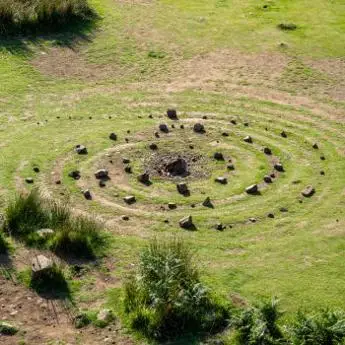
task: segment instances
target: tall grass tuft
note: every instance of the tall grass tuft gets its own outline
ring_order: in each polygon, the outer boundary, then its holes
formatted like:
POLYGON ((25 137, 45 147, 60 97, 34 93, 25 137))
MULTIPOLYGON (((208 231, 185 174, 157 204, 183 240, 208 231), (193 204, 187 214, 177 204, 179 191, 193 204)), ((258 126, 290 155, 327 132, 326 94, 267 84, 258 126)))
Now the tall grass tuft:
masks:
POLYGON ((345 344, 345 311, 332 311, 326 310, 312 316, 299 313, 295 322, 291 330, 292 341, 294 345, 341 345, 345 344))
POLYGON ((237 343, 240 345, 244 344, 259 345, 274 345, 285 344, 286 342, 280 329, 277 324, 278 321, 282 314, 278 311, 278 302, 274 297, 271 301, 256 307, 249 308, 243 311, 239 317, 235 320, 234 325, 237 330, 237 343))
POLYGON ((62 204, 52 201, 43 199, 36 190, 32 190, 30 194, 17 196, 14 201, 9 204, 5 211, 5 215, 4 230, 16 238, 32 246, 42 246, 50 249, 59 254, 85 258, 93 258, 97 250, 103 243, 101 233, 102 228, 100 223, 89 217, 74 214, 68 204, 62 204), (48 228, 54 231, 52 235, 45 237, 40 236, 37 231, 44 228, 48 228))
POLYGON ((125 291, 124 305, 126 313, 130 316, 131 326, 145 335, 160 340, 191 332, 195 334, 199 332, 214 333, 226 326, 229 315, 228 309, 213 298, 208 290, 200 281, 198 272, 192 262, 192 257, 188 248, 180 241, 175 241, 164 243, 154 240, 143 250, 140 259, 138 271, 128 279, 124 287, 125 291))
POLYGON ((8 246, 7 242, 4 237, 4 235, 2 231, 0 231, 0 254, 6 254, 8 250, 8 246))
POLYGON ((5 0, 1 0, 0 5, 0 34, 33 32, 50 29, 54 30, 67 24, 79 21, 89 21, 95 17, 95 13, 89 6, 87 0, 5 0))

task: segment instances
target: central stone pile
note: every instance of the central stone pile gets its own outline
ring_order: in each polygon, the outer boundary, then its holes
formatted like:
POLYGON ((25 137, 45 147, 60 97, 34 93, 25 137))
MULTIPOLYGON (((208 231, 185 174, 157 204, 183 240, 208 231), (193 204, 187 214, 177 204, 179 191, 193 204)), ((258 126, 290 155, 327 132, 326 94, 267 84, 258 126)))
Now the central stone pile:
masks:
POLYGON ((189 175, 188 166, 186 160, 180 157, 177 158, 163 164, 162 170, 165 175, 176 177, 174 176, 184 177, 189 175))

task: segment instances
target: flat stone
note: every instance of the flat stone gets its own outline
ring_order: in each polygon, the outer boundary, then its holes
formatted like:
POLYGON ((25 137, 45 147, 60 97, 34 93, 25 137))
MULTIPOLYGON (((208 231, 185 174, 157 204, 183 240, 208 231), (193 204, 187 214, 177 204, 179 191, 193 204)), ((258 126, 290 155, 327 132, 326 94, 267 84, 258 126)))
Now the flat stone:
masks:
POLYGON ((281 163, 277 163, 274 165, 274 169, 278 171, 279 172, 284 172, 284 168, 282 164, 281 163))
POLYGON ((252 223, 256 223, 257 221, 257 219, 253 217, 249 218, 249 221, 252 223))
POLYGON ((247 136, 242 140, 248 143, 253 143, 253 139, 249 136, 247 136))
POLYGON ((307 186, 302 192, 301 194, 305 197, 310 197, 314 195, 315 193, 315 188, 312 186, 307 186))
POLYGON ((39 236, 43 238, 48 237, 54 234, 56 232, 52 229, 47 228, 45 229, 41 229, 36 231, 36 232, 39 236))
POLYGON ((180 218, 179 224, 181 228, 188 229, 193 229, 195 227, 193 223, 192 216, 188 216, 186 217, 185 217, 181 219, 180 218))
POLYGON ((256 184, 254 184, 246 188, 246 190, 245 190, 247 194, 254 194, 258 193, 258 185, 256 184))
POLYGON ((205 133, 205 129, 203 124, 199 123, 196 123, 195 125, 194 123, 193 130, 196 133, 205 133))
POLYGON ((25 180, 25 182, 29 184, 33 184, 34 183, 34 179, 31 177, 26 177, 25 180))
POLYGON ((100 169, 96 171, 94 175, 95 175, 96 179, 107 179, 108 177, 108 170, 104 169, 100 169))
POLYGON ((272 213, 268 213, 267 216, 269 218, 273 218, 271 219, 275 218, 274 214, 272 213))
POLYGON ((178 208, 177 207, 176 203, 170 202, 168 203, 168 207, 170 210, 174 209, 178 208))
POLYGON ((226 177, 218 177, 215 179, 215 183, 216 182, 220 184, 226 185, 228 182, 226 177))
POLYGON ((129 195, 131 196, 125 196, 123 199, 126 204, 132 204, 136 202, 136 200, 135 196, 129 195))
POLYGON ((83 145, 76 145, 75 148, 75 152, 80 155, 86 155, 88 152, 87 148, 83 145))
POLYGON ((148 172, 145 172, 141 174, 137 177, 137 180, 141 183, 145 184, 146 185, 150 183, 150 176, 148 172))
POLYGON ((167 125, 165 124, 160 124, 159 126, 159 130, 164 133, 168 133, 169 131, 169 129, 167 125))
POLYGON ((90 200, 92 199, 92 196, 90 190, 86 189, 87 190, 83 190, 82 192, 85 198, 85 199, 90 200))

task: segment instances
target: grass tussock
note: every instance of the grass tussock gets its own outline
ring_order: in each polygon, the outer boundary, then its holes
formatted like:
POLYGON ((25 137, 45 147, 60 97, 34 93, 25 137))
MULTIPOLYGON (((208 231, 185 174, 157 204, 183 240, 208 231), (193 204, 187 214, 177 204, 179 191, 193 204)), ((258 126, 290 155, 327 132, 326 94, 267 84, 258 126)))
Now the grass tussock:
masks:
POLYGON ((137 272, 128 279, 125 285, 124 307, 126 312, 129 316, 132 328, 151 338, 160 339, 173 338, 182 334, 191 333, 195 335, 200 332, 204 332, 208 334, 217 332, 226 326, 229 316, 229 312, 227 308, 217 301, 200 281, 198 272, 192 262, 192 257, 188 248, 180 240, 167 243, 160 243, 154 239, 142 252, 137 272))
POLYGON ((2 231, 0 231, 0 255, 2 254, 6 254, 8 250, 8 245, 6 239, 5 240, 4 235, 2 231))
POLYGON ((95 13, 89 6, 87 0, 5 0, 1 0, 0 5, 0 34, 23 33, 47 30, 55 30, 65 25, 80 21, 89 21, 95 18, 95 13))
POLYGON ((74 215, 69 205, 57 203, 53 201, 43 199, 35 189, 29 195, 20 195, 13 200, 8 206, 5 211, 5 215, 4 230, 16 238, 23 241, 28 245, 48 248, 59 254, 85 258, 93 258, 103 243, 101 233, 102 228, 100 223, 91 218, 80 215, 74 215), (42 236, 38 231, 42 229, 52 229, 54 233, 42 236))

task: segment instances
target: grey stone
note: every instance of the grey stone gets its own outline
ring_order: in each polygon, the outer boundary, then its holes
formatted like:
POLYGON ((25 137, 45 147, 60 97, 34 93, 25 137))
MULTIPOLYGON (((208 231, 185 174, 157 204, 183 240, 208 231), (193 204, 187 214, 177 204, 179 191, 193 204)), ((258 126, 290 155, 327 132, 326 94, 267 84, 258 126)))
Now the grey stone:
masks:
POLYGON ((88 152, 87 148, 83 145, 76 145, 75 148, 75 152, 80 155, 86 155, 88 152))
POLYGON ((117 136, 116 133, 112 133, 109 135, 109 139, 115 141, 117 140, 117 136))
POLYGON ((264 182, 268 183, 272 183, 273 181, 272 182, 272 177, 268 175, 267 175, 265 176, 264 177, 264 182))
POLYGON ((219 161, 224 161, 224 157, 222 153, 221 152, 217 152, 215 153, 214 154, 214 159, 218 160, 219 161))
POLYGON ((164 133, 168 133, 169 131, 169 129, 167 125, 165 124, 160 124, 159 126, 159 130, 164 133))
POLYGON ((177 189, 180 194, 185 195, 189 193, 189 191, 188 187, 186 183, 180 182, 182 183, 178 183, 177 185, 177 189))
POLYGON ((274 169, 278 171, 279 172, 284 172, 284 168, 282 164, 281 163, 277 163, 274 165, 274 169))
POLYGON ((108 170, 104 169, 100 169, 96 171, 94 175, 95 175, 96 179, 107 179, 108 177, 108 170))
POLYGON ((78 170, 73 170, 75 171, 71 171, 68 175, 70 177, 74 179, 75 180, 79 180, 81 177, 80 171, 78 170))
POLYGON ((243 140, 248 143, 253 143, 253 138, 252 140, 251 136, 246 136, 243 140))
POLYGON ((213 205, 211 200, 210 197, 208 197, 203 201, 202 205, 205 207, 212 208, 214 208, 214 205, 213 205))
POLYGON ((168 204, 168 208, 172 210, 172 209, 176 209, 177 207, 176 203, 170 202, 168 204))
POLYGON ((167 115, 169 119, 176 120, 178 119, 177 114, 177 113, 176 109, 168 109, 167 111, 167 115))
POLYGON ((53 267, 53 261, 45 256, 43 255, 37 255, 32 259, 31 266, 32 271, 34 275, 39 275, 44 272, 47 271, 51 270, 53 267))
POLYGON ((55 233, 53 229, 45 228, 47 229, 41 229, 36 231, 36 232, 39 236, 43 238, 48 237, 54 234, 55 233))
POLYGON ((271 149, 267 147, 265 147, 264 150, 263 150, 266 155, 271 155, 272 153, 271 149))
POLYGON ((129 195, 131 196, 125 196, 123 199, 126 204, 132 204, 136 202, 136 200, 135 196, 129 195))
POLYGON ((314 187, 310 185, 311 186, 308 186, 303 190, 301 194, 305 197, 310 197, 314 195, 315 193, 315 189, 314 187))
POLYGON ((192 216, 189 216, 185 217, 181 219, 180 219, 179 223, 180 227, 186 229, 190 229, 194 228, 193 219, 192 221, 192 216))
POLYGON ((215 179, 215 183, 216 182, 220 184, 223 184, 224 185, 228 183, 227 178, 225 177, 218 177, 215 179))
POLYGON ((254 194, 258 193, 258 185, 256 184, 254 184, 246 188, 246 193, 249 194, 254 194))
POLYGON ((25 182, 29 184, 33 184, 34 183, 34 179, 31 177, 26 177, 25 180, 25 182))

